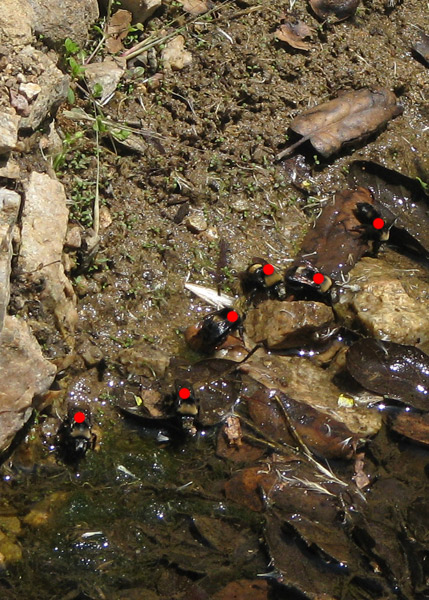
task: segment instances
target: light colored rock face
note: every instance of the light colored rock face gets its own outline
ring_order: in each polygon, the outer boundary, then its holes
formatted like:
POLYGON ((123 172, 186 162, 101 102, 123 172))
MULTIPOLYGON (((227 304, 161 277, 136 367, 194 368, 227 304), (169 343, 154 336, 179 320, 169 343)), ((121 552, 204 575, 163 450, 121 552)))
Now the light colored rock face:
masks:
POLYGON ((17 218, 21 200, 19 194, 7 189, 0 189, 0 333, 2 331, 7 306, 9 302, 10 292, 10 280, 12 253, 12 236, 13 228, 17 218))
POLYGON ((282 349, 296 347, 302 344, 307 345, 319 341, 311 336, 319 329, 328 327, 334 323, 334 315, 332 309, 324 304, 316 302, 299 301, 293 302, 283 302, 276 300, 267 300, 259 304, 257 308, 248 311, 246 318, 246 332, 253 341, 265 343, 268 349, 282 349))
POLYGON ((99 16, 98 5, 97 0, 29 0, 34 12, 34 29, 37 34, 43 35, 46 40, 53 44, 60 44, 68 37, 81 46, 85 43, 89 29, 99 16))
POLYGON ((19 254, 18 265, 30 279, 34 277, 35 282, 42 274, 44 278, 45 286, 40 295, 40 300, 46 314, 54 317, 55 325, 70 349, 74 346, 74 329, 77 321, 76 298, 71 284, 66 276, 61 262, 63 246, 67 230, 68 213, 64 189, 61 183, 51 179, 48 175, 32 172, 25 196, 25 202, 22 217, 22 241, 19 254))
POLYGON ((92 92, 96 91, 95 86, 100 85, 102 90, 100 100, 102 104, 114 93, 119 82, 126 68, 126 60, 118 58, 109 58, 101 62, 89 64, 85 69, 85 77, 92 92))
POLYGON ((1 0, 0 7, 0 40, 2 44, 14 47, 21 47, 32 42, 32 30, 34 23, 34 12, 28 0, 1 0))
POLYGON ((37 128, 40 124, 49 114, 53 114, 61 103, 66 99, 68 90, 69 81, 69 77, 59 70, 49 56, 30 46, 26 46, 18 55, 16 60, 23 70, 31 73, 35 80, 34 85, 40 88, 40 92, 34 97, 29 105, 29 115, 20 119, 19 128, 37 128))
POLYGON ((185 50, 185 41, 184 36, 178 35, 167 43, 161 55, 165 70, 180 70, 192 63, 192 55, 189 51, 185 50))
POLYGON ((424 291, 425 284, 418 279, 407 276, 404 280, 404 273, 391 267, 376 259, 364 258, 351 272, 351 278, 348 284, 352 288, 340 296, 340 302, 334 305, 334 309, 345 322, 347 326, 353 327, 358 326, 371 337, 403 344, 416 345, 425 345, 429 340, 429 300, 424 291))
POLYGON ((15 435, 22 427, 28 419, 32 412, 31 405, 34 396, 47 392, 55 376, 56 367, 44 358, 36 340, 30 331, 26 322, 11 316, 6 316, 3 329, 0 335, 0 379, 1 383, 0 398, 0 451, 4 451, 9 446, 15 435))
POLYGON ((18 134, 18 129, 20 117, 14 114, 1 111, 0 114, 0 154, 4 154, 11 151, 16 146, 18 134))
MULTIPOLYGON (((156 9, 162 5, 162 0, 121 0, 119 8, 125 9, 131 12, 133 16, 133 23, 141 22, 142 23, 152 16, 156 9)), ((107 7, 108 5, 108 0, 101 0, 101 4, 107 7)))

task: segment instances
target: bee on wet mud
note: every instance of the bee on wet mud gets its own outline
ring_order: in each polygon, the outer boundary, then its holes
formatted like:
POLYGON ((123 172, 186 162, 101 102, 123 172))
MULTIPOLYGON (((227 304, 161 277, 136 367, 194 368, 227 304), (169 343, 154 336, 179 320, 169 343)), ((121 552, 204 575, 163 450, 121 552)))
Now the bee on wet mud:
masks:
POLYGON ((210 354, 224 344, 230 336, 238 330, 240 333, 243 323, 244 317, 240 316, 238 312, 230 308, 225 308, 209 314, 199 323, 188 327, 185 332, 185 339, 187 343, 194 351, 210 354))
POLYGON ((261 258, 252 258, 252 264, 240 276, 242 290, 246 296, 248 296, 250 301, 258 300, 258 297, 264 298, 285 299, 286 293, 282 275, 277 272, 272 264, 261 258))
POLYGON ((97 437, 92 431, 92 426, 90 413, 87 408, 81 408, 74 406, 69 408, 66 416, 63 420, 56 435, 55 442, 57 452, 61 460, 67 464, 77 464, 86 454, 89 449, 94 449, 97 437))

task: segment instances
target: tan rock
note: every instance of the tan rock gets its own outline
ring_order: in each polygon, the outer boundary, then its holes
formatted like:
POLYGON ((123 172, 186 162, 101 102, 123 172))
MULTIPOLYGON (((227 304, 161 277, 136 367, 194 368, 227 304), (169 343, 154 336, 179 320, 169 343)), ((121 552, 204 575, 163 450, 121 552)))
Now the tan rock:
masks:
POLYGON ((0 335, 0 380, 2 384, 0 392, 0 412, 2 416, 0 423, 0 451, 5 450, 10 444, 14 436, 22 427, 31 415, 33 396, 42 394, 48 390, 55 376, 56 368, 53 364, 45 359, 36 340, 30 331, 26 322, 15 317, 6 315, 3 329, 0 335))
POLYGON ((1 111, 0 114, 0 154, 4 154, 9 152, 15 148, 18 137, 18 128, 20 120, 19 116, 13 113, 9 113, 1 111))
POLYGON ((28 0, 2 0, 0 14, 0 40, 2 44, 15 47, 21 47, 32 42, 32 29, 34 25, 34 12, 28 0))
POLYGON ((52 179, 48 175, 32 172, 25 196, 25 203, 22 219, 22 240, 18 263, 23 272, 27 273, 29 278, 38 278, 42 275, 45 281, 44 288, 40 295, 40 300, 46 314, 52 317, 55 325, 70 349, 74 347, 74 329, 77 321, 76 298, 71 284, 64 272, 64 268, 61 261, 64 242, 67 230, 68 214, 64 189, 61 183, 52 179))
POLYGON ((178 35, 167 43, 161 55, 165 70, 180 70, 192 63, 192 54, 185 50, 185 40, 182 35, 178 35))
POLYGON ((283 349, 296 347, 302 344, 307 345, 320 341, 314 335, 317 331, 332 325, 334 321, 334 315, 331 308, 322 303, 305 301, 289 302, 284 302, 276 300, 267 300, 262 302, 255 308, 248 311, 246 319, 246 332, 255 343, 265 343, 268 349, 283 349))
POLYGON ((10 283, 11 263, 13 251, 12 248, 12 234, 14 225, 17 219, 21 201, 20 195, 13 191, 6 189, 0 189, 0 333, 2 329, 7 307, 9 302, 10 294, 10 283))

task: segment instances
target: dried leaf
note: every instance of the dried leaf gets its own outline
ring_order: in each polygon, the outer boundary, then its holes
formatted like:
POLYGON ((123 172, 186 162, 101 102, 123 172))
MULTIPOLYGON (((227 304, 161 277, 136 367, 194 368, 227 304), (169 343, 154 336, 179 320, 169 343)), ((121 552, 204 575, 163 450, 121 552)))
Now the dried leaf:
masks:
POLYGON ((224 431, 230 445, 237 446, 241 446, 242 442, 242 434, 240 422, 239 418, 235 416, 227 416, 226 422, 224 431))
POLYGON ((212 3, 208 0, 178 0, 183 6, 184 10, 194 16, 197 16, 205 13, 212 7, 212 3))
POLYGON ((361 0, 310 0, 310 4, 312 9, 317 16, 323 19, 327 19, 333 15, 339 22, 350 17, 355 13, 360 1, 361 0))
POLYGON ((305 141, 309 140, 315 149, 325 158, 338 151, 344 143, 357 141, 376 131, 391 119, 402 112, 402 107, 397 104, 396 97, 391 91, 381 88, 371 90, 366 88, 358 91, 346 92, 335 99, 308 110, 294 119, 290 125, 291 130, 303 136, 300 140, 277 155, 277 161, 289 154, 305 141))
POLYGON ((293 48, 308 51, 310 47, 309 43, 302 41, 307 37, 311 37, 312 29, 302 21, 298 21, 295 23, 287 22, 281 25, 280 26, 275 33, 276 38, 287 43, 293 48))
POLYGON ((122 41, 128 34, 132 18, 132 13, 126 10, 120 9, 111 16, 107 28, 107 33, 106 46, 110 53, 117 53, 124 49, 122 41))

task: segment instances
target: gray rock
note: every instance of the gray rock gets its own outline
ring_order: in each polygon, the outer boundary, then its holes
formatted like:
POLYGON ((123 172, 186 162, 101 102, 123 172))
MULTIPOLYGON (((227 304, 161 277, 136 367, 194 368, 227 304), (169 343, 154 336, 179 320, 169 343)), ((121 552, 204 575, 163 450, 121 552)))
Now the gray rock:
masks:
POLYGON ((68 214, 64 189, 62 184, 52 179, 48 175, 32 172, 26 192, 21 231, 22 239, 18 260, 18 265, 30 280, 44 277, 45 285, 39 299, 46 314, 52 317, 55 325, 70 349, 74 347, 74 331, 77 320, 76 299, 72 286, 65 274, 63 265, 61 261, 63 246, 67 230, 68 214))
POLYGON ((11 179, 19 179, 20 175, 20 168, 18 163, 8 156, 0 157, 0 177, 11 179))
POLYGON ((17 218, 21 200, 20 196, 16 192, 6 189, 0 189, 0 333, 3 328, 4 320, 10 296, 10 280, 12 253, 12 231, 17 218))
POLYGON ((60 44, 68 37, 81 46, 86 42, 89 28, 97 19, 99 15, 97 0, 49 0, 29 0, 34 12, 34 28, 36 33, 43 36, 50 43, 56 45, 60 44))
POLYGON ((20 117, 12 113, 8 113, 1 111, 0 114, 0 154, 4 154, 9 152, 15 148, 17 142, 18 136, 18 129, 20 117))
POLYGON ((191 233, 195 233, 197 234, 207 230, 208 226, 207 222, 203 214, 199 213, 193 213, 186 219, 185 223, 187 228, 191 233))
POLYGON ((1 43, 7 46, 17 47, 21 47, 32 42, 32 30, 34 23, 34 12, 28 0, 2 0, 0 14, 0 39, 1 43))
POLYGON ((69 82, 69 77, 59 70, 49 56, 30 46, 26 46, 17 57, 17 62, 21 64, 37 76, 37 85, 40 87, 41 91, 30 105, 30 113, 28 117, 22 118, 19 124, 20 129, 29 128, 36 129, 45 118, 56 111, 58 107, 67 97, 69 82))
POLYGON ((246 332, 253 341, 266 344, 268 349, 283 349, 297 347, 303 344, 308 345, 312 342, 317 343, 318 339, 313 337, 316 332, 332 325, 334 321, 334 315, 331 308, 322 303, 306 301, 286 302, 275 300, 266 300, 247 313, 246 322, 246 332))
POLYGON ((21 429, 30 416, 33 397, 42 394, 48 390, 55 376, 56 368, 53 364, 45 359, 36 340, 30 331, 26 322, 15 317, 6 316, 3 329, 0 335, 0 381, 2 381, 0 399, 0 412, 2 416, 0 423, 0 451, 7 449, 16 433, 21 429))

